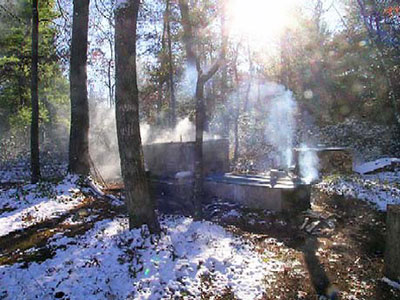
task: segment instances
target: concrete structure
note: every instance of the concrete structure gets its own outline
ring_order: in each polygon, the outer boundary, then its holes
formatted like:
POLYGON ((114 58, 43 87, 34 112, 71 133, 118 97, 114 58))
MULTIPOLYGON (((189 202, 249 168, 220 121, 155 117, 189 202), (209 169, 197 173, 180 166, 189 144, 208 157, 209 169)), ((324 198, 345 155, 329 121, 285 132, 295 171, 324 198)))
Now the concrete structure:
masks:
POLYGON ((385 252, 384 261, 384 275, 391 280, 396 282, 400 284, 400 205, 388 205, 387 212, 387 219, 386 223, 387 227, 387 232, 385 252))
MULTIPOLYGON (((217 197, 235 202, 247 207, 255 209, 266 209, 279 212, 297 212, 309 209, 310 207, 311 186, 298 182, 294 179, 288 176, 276 178, 272 176, 223 174, 206 177, 204 184, 204 188, 207 198, 217 197)), ((154 178, 152 180, 153 193, 159 197, 164 198, 166 202, 164 204, 174 210, 181 210, 185 211, 190 210, 192 203, 192 179, 180 180, 171 178, 166 180, 154 178)))
POLYGON ((229 199, 248 207, 258 209, 266 209, 281 212, 291 212, 302 211, 310 208, 311 186, 304 184, 289 176, 287 174, 276 177, 271 174, 263 176, 257 175, 243 175, 225 174, 221 176, 212 176, 207 178, 204 184, 205 191, 209 195, 224 199, 229 199))
MULTIPOLYGON (((230 200, 241 204, 247 207, 257 209, 266 209, 274 211, 297 212, 310 208, 310 198, 311 190, 310 186, 303 183, 295 177, 284 171, 272 170, 266 175, 235 175, 229 173, 229 143, 227 139, 205 141, 203 147, 205 180, 204 185, 204 190, 208 199, 214 197, 230 200)), ((183 213, 191 211, 192 203, 193 180, 192 176, 194 169, 194 142, 187 142, 183 143, 168 143, 152 144, 144 146, 144 153, 146 166, 150 173, 152 190, 153 194, 160 199, 159 204, 164 211, 179 211, 183 213)))
MULTIPOLYGON (((171 143, 160 143, 145 145, 143 149, 146 167, 152 175, 160 177, 173 177, 176 173, 184 171, 194 172, 194 152, 195 142, 187 142, 181 143, 173 142, 171 143)), ((229 172, 229 141, 224 139, 204 141, 203 146, 204 174, 221 174, 229 172)))

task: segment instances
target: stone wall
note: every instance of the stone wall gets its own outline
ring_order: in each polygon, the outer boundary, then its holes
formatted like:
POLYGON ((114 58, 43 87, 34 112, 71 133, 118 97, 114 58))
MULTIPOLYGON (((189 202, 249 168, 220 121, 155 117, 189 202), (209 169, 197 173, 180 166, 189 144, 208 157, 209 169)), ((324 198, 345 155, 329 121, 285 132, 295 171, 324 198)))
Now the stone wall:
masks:
MULTIPOLYGON (((151 174, 160 177, 173 177, 176 173, 185 171, 194 172, 194 154, 195 142, 173 143, 159 143, 147 145, 143 147, 146 169, 150 171, 151 174)), ((204 172, 206 176, 207 174, 224 173, 229 172, 229 142, 225 138, 216 140, 204 141, 203 146, 204 172)))

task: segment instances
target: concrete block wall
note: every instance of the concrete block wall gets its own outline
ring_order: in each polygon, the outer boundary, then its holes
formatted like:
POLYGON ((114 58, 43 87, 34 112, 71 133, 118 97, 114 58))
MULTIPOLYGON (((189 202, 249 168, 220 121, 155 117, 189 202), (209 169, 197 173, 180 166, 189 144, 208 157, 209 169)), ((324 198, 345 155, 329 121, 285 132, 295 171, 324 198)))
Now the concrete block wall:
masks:
MULTIPOLYGON (((176 173, 186 171, 193 172, 195 159, 194 156, 195 142, 173 143, 160 143, 145 145, 143 148, 146 168, 153 175, 160 177, 174 177, 176 173)), ((203 145, 204 173, 205 175, 212 174, 221 174, 229 172, 229 141, 225 139, 205 141, 203 145)))

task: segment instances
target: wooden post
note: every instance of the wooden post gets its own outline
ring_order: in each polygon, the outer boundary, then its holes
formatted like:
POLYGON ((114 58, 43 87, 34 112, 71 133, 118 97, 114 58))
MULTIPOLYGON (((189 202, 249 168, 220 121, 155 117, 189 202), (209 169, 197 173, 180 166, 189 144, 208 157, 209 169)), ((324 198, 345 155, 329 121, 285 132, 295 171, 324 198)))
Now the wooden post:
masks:
POLYGON ((384 261, 385 262, 384 269, 384 276, 391 280, 396 282, 400 282, 400 205, 388 205, 387 214, 387 230, 386 247, 384 261))

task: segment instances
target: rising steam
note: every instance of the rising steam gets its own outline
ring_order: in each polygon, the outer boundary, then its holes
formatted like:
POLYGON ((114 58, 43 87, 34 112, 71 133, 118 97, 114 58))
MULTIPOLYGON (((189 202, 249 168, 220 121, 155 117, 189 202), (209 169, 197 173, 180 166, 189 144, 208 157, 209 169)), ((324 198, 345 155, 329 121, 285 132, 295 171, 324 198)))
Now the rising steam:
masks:
POLYGON ((299 155, 299 161, 300 173, 302 180, 306 183, 311 183, 316 180, 317 180, 319 176, 318 169, 319 160, 315 150, 308 148, 304 143, 301 147, 299 155))
POLYGON ((293 163, 293 155, 294 137, 296 126, 294 117, 297 109, 296 103, 291 92, 287 90, 281 85, 271 83, 263 88, 265 97, 268 102, 269 110, 267 118, 267 128, 265 133, 267 141, 274 147, 278 154, 276 158, 276 165, 280 168, 288 169, 293 163))
MULTIPOLYGON (((98 103, 95 107, 91 107, 91 123, 89 140, 90 142, 90 154, 94 164, 103 178, 109 181, 121 178, 120 163, 117 135, 116 129, 115 112, 113 108, 109 108, 98 103)), ((174 129, 160 129, 153 127, 146 123, 141 123, 140 126, 142 144, 164 143, 173 142, 183 142, 194 141, 195 137, 195 127, 188 117, 179 121, 174 129)), ((206 140, 218 138, 205 132, 204 139, 206 140)))

